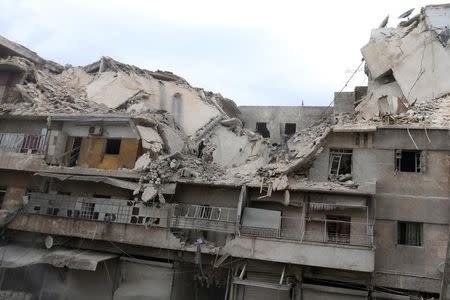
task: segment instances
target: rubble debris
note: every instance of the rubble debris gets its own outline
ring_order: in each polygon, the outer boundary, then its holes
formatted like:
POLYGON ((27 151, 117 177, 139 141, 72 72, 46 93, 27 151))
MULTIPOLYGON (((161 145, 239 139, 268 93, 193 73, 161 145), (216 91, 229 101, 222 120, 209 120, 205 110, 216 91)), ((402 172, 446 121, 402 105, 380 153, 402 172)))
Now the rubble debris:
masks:
POLYGON ((144 190, 141 197, 142 201, 147 202, 155 198, 158 194, 158 190, 152 185, 147 185, 144 190))
POLYGON ((146 127, 137 125, 137 128, 142 140, 142 145, 143 149, 149 150, 153 152, 154 153, 160 153, 163 148, 163 141, 162 139, 156 130, 150 127, 146 127))
POLYGON ((412 106, 431 101, 445 96, 450 93, 450 82, 447 77, 450 66, 450 49, 447 45, 449 20, 448 15, 450 8, 448 7, 430 5, 423 8, 420 14, 406 22, 402 22, 397 28, 382 28, 373 30, 368 44, 361 49, 366 64, 366 68, 369 79, 369 85, 368 95, 356 109, 360 114, 361 119, 367 119, 375 116, 396 115, 403 113, 412 106))
MULTIPOLYGON (((358 93, 356 110, 350 101, 349 109, 336 112, 327 111, 318 122, 295 133, 283 145, 273 144, 259 134, 244 128, 235 103, 219 94, 193 87, 181 77, 166 71, 151 71, 128 65, 106 57, 84 67, 61 66, 37 57, 23 49, 0 56, 0 65, 4 66, 3 71, 13 70, 17 75, 15 84, 0 102, 0 113, 18 115, 56 115, 127 116, 134 120, 135 128, 141 139, 140 156, 135 163, 134 171, 140 172, 139 188, 133 193, 145 202, 157 197, 164 202, 163 185, 179 182, 196 182, 238 184, 252 184, 263 187, 268 195, 273 191, 284 191, 284 202, 290 203, 290 179, 294 177, 307 178, 309 168, 320 153, 334 127, 375 126, 379 124, 393 124, 448 125, 450 121, 450 81, 445 77, 450 66, 450 49, 448 45, 448 7, 426 6, 418 15, 400 23, 396 28, 383 27, 373 30, 368 44, 362 49, 369 81, 366 93, 358 93)), ((350 173, 338 173, 330 177, 332 188, 358 188, 350 173)))

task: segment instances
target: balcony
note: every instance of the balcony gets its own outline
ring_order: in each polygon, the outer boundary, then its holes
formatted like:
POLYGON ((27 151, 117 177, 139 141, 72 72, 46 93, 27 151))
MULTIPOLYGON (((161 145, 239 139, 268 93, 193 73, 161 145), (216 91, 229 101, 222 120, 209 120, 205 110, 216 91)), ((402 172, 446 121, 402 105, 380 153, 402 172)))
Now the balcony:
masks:
POLYGON ((44 155, 46 140, 46 135, 31 135, 16 133, 0 133, 0 168, 4 169, 21 170, 39 170, 41 167, 44 155))
MULTIPOLYGON (((321 243, 341 245, 359 246, 372 248, 373 244, 373 225, 369 220, 367 214, 367 207, 361 207, 365 216, 354 221, 349 218, 341 217, 333 218, 324 214, 321 218, 314 214, 308 215, 305 213, 294 216, 283 216, 280 211, 276 211, 252 208, 245 208, 241 229, 242 236, 248 236, 305 242, 321 243)), ((324 207, 323 203, 308 203, 308 211, 315 207, 324 207)), ((328 209, 332 208, 329 205, 328 209)))
POLYGON ((230 255, 253 259, 267 260, 280 262, 364 272, 370 272, 374 271, 373 224, 368 217, 368 207, 363 205, 357 206, 351 204, 345 205, 340 205, 325 203, 316 203, 308 202, 295 213, 285 214, 280 211, 275 211, 247 207, 244 209, 240 234, 226 245, 224 251, 230 255), (345 217, 346 212, 352 217, 345 217))
POLYGON ((15 133, 0 133, 0 152, 20 153, 33 154, 41 154, 44 152, 46 135, 31 135, 15 133))
POLYGON ((24 211, 25 213, 76 219, 80 219, 112 223, 142 225, 148 227, 159 227, 213 231, 227 233, 235 233, 236 227, 236 209, 230 208, 182 204, 158 204, 158 206, 148 206, 142 202, 138 202, 121 199, 82 197, 55 194, 39 193, 31 193, 24 211))
POLYGON ((206 206, 183 204, 172 204, 172 210, 171 227, 175 228, 190 229, 194 229, 227 233, 236 233, 236 223, 237 209, 231 208, 206 206))

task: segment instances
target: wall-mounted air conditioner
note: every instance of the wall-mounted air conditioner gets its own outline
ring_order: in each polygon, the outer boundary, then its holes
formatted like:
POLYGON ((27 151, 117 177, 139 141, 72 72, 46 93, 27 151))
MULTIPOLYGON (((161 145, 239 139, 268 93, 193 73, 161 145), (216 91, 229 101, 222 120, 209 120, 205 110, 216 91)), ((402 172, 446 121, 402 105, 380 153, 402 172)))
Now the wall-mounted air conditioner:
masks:
POLYGON ((97 136, 101 136, 103 132, 103 128, 100 126, 93 126, 89 127, 89 135, 97 136))

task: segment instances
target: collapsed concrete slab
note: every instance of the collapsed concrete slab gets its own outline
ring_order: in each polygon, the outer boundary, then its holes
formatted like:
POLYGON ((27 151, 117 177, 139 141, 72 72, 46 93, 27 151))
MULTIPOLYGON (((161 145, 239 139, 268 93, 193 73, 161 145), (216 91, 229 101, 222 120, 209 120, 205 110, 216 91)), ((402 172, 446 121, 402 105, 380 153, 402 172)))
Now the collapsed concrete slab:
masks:
POLYGON ((450 20, 448 16, 450 12, 450 5, 431 5, 422 9, 421 13, 407 21, 400 23, 397 28, 382 28, 373 30, 368 44, 363 47, 361 51, 366 62, 366 68, 369 79, 369 90, 366 98, 357 109, 365 120, 371 116, 390 114, 394 115, 404 112, 411 106, 430 101, 444 96, 450 93, 450 82, 448 78, 448 71, 450 67, 450 48, 447 44, 446 31, 450 25, 450 20))

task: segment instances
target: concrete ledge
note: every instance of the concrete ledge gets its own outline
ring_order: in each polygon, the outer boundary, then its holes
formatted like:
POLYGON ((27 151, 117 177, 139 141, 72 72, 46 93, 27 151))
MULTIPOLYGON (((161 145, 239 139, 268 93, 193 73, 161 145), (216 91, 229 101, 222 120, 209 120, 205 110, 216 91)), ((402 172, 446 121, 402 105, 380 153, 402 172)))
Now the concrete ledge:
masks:
POLYGON ((243 237, 237 237, 225 245, 224 251, 235 257, 242 257, 252 259, 264 260, 295 264, 321 267, 364 272, 373 272, 374 268, 374 251, 370 248, 341 245, 302 243, 290 241, 243 237))

